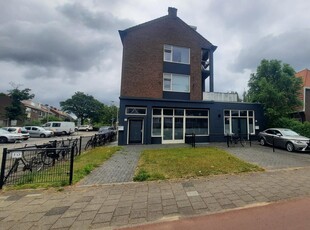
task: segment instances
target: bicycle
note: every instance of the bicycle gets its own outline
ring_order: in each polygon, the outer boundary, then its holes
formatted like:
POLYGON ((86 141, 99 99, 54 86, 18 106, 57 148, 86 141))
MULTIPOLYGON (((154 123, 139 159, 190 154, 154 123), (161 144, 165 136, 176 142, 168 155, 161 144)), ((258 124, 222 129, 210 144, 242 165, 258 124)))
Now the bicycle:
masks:
POLYGON ((40 145, 35 145, 37 149, 41 149, 40 150, 38 153, 38 155, 41 155, 41 158, 44 165, 51 166, 55 165, 55 161, 59 159, 59 152, 56 151, 57 146, 57 142, 56 140, 54 141, 50 141, 50 143, 48 143, 40 145))
POLYGON ((35 171, 38 172, 44 167, 43 161, 39 153, 34 156, 29 156, 31 157, 25 156, 25 150, 18 150, 22 153, 21 154, 18 158, 15 159, 13 164, 7 174, 4 178, 4 183, 9 177, 9 176, 13 174, 13 173, 17 173, 19 168, 22 167, 22 170, 23 172, 28 170, 31 172, 35 171))
POLYGON ((77 146, 78 142, 78 139, 77 138, 75 139, 70 138, 72 139, 67 138, 68 144, 65 144, 64 140, 62 140, 61 145, 60 147, 66 149, 67 147, 67 150, 62 150, 62 154, 63 158, 68 154, 68 149, 70 153, 73 148, 73 152, 74 156, 77 156, 79 154, 78 145, 77 146))
POLYGON ((239 142, 242 147, 243 147, 247 144, 246 143, 245 139, 238 134, 234 134, 234 132, 230 137, 230 143, 234 145, 235 146, 239 142))
POLYGON ((97 144, 98 138, 96 133, 93 137, 92 135, 91 137, 86 144, 84 148, 86 150, 91 147, 93 148, 97 146, 97 144))

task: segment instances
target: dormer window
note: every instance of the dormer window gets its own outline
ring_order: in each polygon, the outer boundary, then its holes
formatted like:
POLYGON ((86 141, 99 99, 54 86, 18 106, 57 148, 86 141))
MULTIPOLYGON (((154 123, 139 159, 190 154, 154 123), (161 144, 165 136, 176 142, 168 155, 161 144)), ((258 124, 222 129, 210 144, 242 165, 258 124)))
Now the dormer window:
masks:
POLYGON ((164 45, 164 61, 169 62, 179 63, 184 64, 190 64, 190 49, 188 48, 180 47, 169 45, 164 45))

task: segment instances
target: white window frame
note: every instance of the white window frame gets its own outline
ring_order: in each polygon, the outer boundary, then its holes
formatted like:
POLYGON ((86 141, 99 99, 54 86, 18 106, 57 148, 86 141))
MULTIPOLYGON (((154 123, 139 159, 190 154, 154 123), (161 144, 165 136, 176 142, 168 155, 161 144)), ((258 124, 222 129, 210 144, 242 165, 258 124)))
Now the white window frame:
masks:
POLYGON ((164 60, 165 62, 169 62, 183 64, 190 64, 190 48, 183 47, 170 45, 164 45, 164 60), (176 48, 183 49, 188 51, 188 62, 177 61, 173 60, 173 56, 174 48, 176 48), (166 52, 167 54, 169 50, 170 52, 169 58, 167 58, 166 52))
POLYGON ((125 112, 126 115, 146 115, 147 113, 147 108, 145 107, 126 107, 125 112), (126 112, 129 110, 127 109, 144 109, 145 111, 145 113, 141 114, 143 113, 130 113, 126 112))
POLYGON ((179 74, 169 73, 164 73, 163 76, 163 91, 174 92, 190 93, 190 75, 179 74), (188 79, 188 87, 187 91, 180 91, 172 89, 174 78, 177 78, 178 76, 185 77, 189 78, 188 79), (170 81, 170 87, 169 89, 165 89, 165 79, 169 79, 170 81))
POLYGON ((232 133, 232 118, 246 118, 247 120, 247 131, 248 135, 255 135, 255 111, 253 110, 240 110, 232 109, 234 110, 226 109, 223 111, 224 117, 224 134, 226 135, 232 133), (226 132, 225 127, 225 119, 228 119, 229 121, 229 133, 226 132), (253 122, 252 126, 253 130, 254 131, 250 133, 250 120, 251 118, 253 122), (247 116, 241 116, 240 114, 241 111, 245 111, 247 112, 247 116), (238 115, 232 115, 232 111, 237 112, 238 112, 238 115), (225 115, 225 111, 229 111, 229 115, 225 115), (253 116, 250 116, 249 113, 252 112, 253 116))
MULTIPOLYGON (((208 129, 207 134, 196 134, 196 136, 209 136, 210 134, 210 118, 209 120, 210 113, 209 109, 191 109, 173 108, 153 108, 152 110, 156 109, 160 109, 162 114, 154 115, 152 111, 152 123, 151 136, 154 137, 162 137, 162 141, 165 142, 163 139, 163 132, 164 118, 167 117, 175 118, 183 118, 183 139, 179 141, 184 141, 186 130, 186 119, 194 118, 197 119, 207 119, 208 121, 208 129), (156 118, 154 117, 161 118, 161 134, 154 135, 153 132, 153 118, 156 118), (206 116, 196 116, 194 115, 190 116, 186 115, 186 111, 189 110, 206 110, 208 115, 206 116), (173 114, 169 115, 164 115, 163 109, 171 109, 173 110, 173 114), (184 110, 183 115, 178 115, 176 114, 176 110, 184 110)), ((174 131, 174 124, 173 126, 173 133, 174 131)), ((174 137, 174 132, 173 135, 174 137)))

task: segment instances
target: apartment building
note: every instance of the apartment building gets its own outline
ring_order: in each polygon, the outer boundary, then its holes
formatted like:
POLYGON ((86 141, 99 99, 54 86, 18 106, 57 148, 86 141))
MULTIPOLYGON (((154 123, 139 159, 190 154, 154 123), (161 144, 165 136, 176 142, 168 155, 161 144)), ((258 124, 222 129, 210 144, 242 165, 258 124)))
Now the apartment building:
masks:
POLYGON ((120 36, 123 46, 123 54, 120 99, 119 120, 119 136, 118 140, 120 145, 135 144, 155 144, 184 143, 188 134, 195 133, 197 142, 226 141, 225 136, 232 133, 238 133, 248 138, 264 128, 264 118, 262 106, 256 103, 242 103, 237 101, 237 95, 231 94, 214 92, 214 60, 213 55, 217 47, 197 32, 197 28, 187 24, 177 16, 177 9, 169 7, 167 15, 127 29, 119 31, 120 36))

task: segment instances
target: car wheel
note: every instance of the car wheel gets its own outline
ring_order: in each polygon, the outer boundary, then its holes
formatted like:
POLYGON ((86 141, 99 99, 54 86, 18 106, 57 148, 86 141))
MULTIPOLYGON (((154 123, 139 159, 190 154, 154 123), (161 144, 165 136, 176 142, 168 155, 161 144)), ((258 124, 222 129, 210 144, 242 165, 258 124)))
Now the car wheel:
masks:
POLYGON ((260 145, 264 146, 265 144, 266 146, 266 142, 264 138, 261 138, 260 141, 260 145))
POLYGON ((86 129, 86 133, 87 132, 90 130, 86 129))
POLYGON ((6 137, 0 137, 0 143, 6 143, 8 140, 6 137))
POLYGON ((42 138, 45 138, 47 136, 44 134, 40 134, 41 139, 42 138))
POLYGON ((68 134, 64 131, 63 130, 62 135, 66 135, 68 134))
POLYGON ((294 145, 290 142, 289 141, 286 145, 286 149, 289 153, 290 152, 294 151, 294 145))

